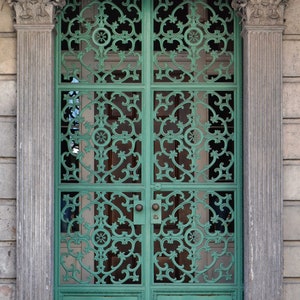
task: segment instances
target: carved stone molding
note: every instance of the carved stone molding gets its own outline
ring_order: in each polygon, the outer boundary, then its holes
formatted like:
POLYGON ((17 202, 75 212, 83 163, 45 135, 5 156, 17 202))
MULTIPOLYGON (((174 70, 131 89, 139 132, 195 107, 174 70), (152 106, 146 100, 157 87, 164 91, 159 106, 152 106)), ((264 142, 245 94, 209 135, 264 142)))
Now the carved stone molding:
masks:
POLYGON ((2 6, 6 2, 13 8, 15 16, 16 24, 21 24, 19 25, 26 24, 52 24, 55 18, 56 7, 63 7, 65 4, 65 0, 2 0, 2 6))
POLYGON ((287 4, 289 0, 232 0, 232 6, 239 14, 242 18, 244 25, 283 25, 284 21, 284 11, 287 4))

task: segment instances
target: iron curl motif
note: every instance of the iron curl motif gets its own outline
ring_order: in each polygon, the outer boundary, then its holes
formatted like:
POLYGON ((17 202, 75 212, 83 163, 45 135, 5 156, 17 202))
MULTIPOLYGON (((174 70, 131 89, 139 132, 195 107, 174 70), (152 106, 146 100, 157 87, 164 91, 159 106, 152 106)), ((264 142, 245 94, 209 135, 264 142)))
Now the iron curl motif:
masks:
POLYGON ((79 7, 81 7, 81 1, 70 1, 64 8, 62 22, 66 28, 64 28, 61 41, 65 46, 65 50, 62 55, 62 66, 65 79, 76 77, 82 82, 93 83, 116 83, 129 82, 136 83, 141 82, 142 57, 141 54, 141 28, 142 24, 141 5, 139 0, 111 1, 91 1, 83 8, 79 12, 79 7), (67 17, 68 13, 77 15, 72 18, 67 17), (75 60, 78 64, 73 64, 75 60), (83 70, 81 73, 79 69, 83 70))
POLYGON ((223 80, 233 81, 233 65, 232 46, 234 38, 232 29, 227 25, 233 22, 233 13, 229 4, 225 1, 219 0, 210 2, 201 0, 195 1, 191 1, 174 2, 169 0, 157 1, 154 13, 154 27, 157 30, 153 36, 154 51, 154 64, 155 68, 154 77, 154 82, 213 82, 223 80), (220 16, 226 12, 226 18, 220 16))
POLYGON ((234 163, 236 159, 234 151, 235 138, 234 125, 234 104, 232 92, 211 92, 191 91, 165 92, 156 92, 155 96, 154 121, 155 134, 154 141, 156 151, 154 161, 156 175, 155 180, 159 182, 189 182, 198 183, 203 182, 234 182, 234 163))
POLYGON ((141 254, 141 227, 133 224, 133 204, 136 199, 140 199, 141 195, 137 193, 107 192, 99 192, 93 193, 89 192, 67 193, 62 193, 62 198, 63 204, 61 212, 61 221, 65 228, 65 232, 61 237, 61 251, 60 262, 62 270, 61 279, 62 283, 108 284, 137 283, 141 283, 141 265, 142 261, 141 254), (98 212, 91 218, 91 211, 98 212), (70 214, 76 214, 76 216, 71 218, 70 214), (113 214, 113 219, 108 216, 113 214))
POLYGON ((210 192, 199 190, 193 190, 191 191, 158 192, 155 199, 161 201, 163 217, 161 225, 156 230, 154 236, 155 253, 153 253, 155 270, 155 282, 184 283, 200 283, 234 282, 234 233, 228 229, 234 218, 233 197, 233 192, 210 192), (210 216, 206 216, 208 210, 210 216))
POLYGON ((67 2, 59 19, 59 36, 57 106, 57 135, 59 139, 57 149, 59 159, 57 213, 60 222, 59 247, 60 285, 85 284, 97 290, 101 285, 124 284, 138 284, 142 290, 145 286, 144 278, 151 279, 152 288, 166 283, 179 284, 229 284, 226 288, 238 282, 237 268, 240 252, 238 235, 240 228, 236 219, 238 212, 240 174, 237 164, 240 155, 239 100, 238 75, 234 59, 237 47, 234 30, 236 23, 230 1, 218 0, 211 1, 197 0, 174 1, 168 0, 92 0, 85 2, 76 0, 67 2))
POLYGON ((141 93, 135 92, 86 92, 82 91, 74 92, 70 91, 63 93, 61 123, 64 131, 61 137, 62 147, 61 160, 62 176, 61 180, 64 182, 109 183, 136 183, 141 182, 141 176, 140 171, 142 158, 141 147, 141 131, 142 113, 141 109, 142 105, 141 93), (93 118, 90 117, 93 111, 93 118), (83 172, 87 175, 82 176, 83 172))

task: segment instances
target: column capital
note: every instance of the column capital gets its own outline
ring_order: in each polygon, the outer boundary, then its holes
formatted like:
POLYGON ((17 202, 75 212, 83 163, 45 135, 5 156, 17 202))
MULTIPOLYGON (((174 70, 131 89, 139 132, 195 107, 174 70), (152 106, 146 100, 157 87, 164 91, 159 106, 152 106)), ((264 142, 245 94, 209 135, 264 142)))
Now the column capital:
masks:
POLYGON ((284 25, 284 11, 287 4, 289 0, 232 0, 232 6, 238 13, 242 18, 244 25, 263 25, 267 26, 272 25, 284 25))
POLYGON ((4 0, 0 1, 2 5, 6 2, 12 7, 15 15, 15 21, 17 25, 32 25, 49 24, 53 24, 55 19, 56 12, 56 8, 59 8, 65 6, 65 0, 4 0))

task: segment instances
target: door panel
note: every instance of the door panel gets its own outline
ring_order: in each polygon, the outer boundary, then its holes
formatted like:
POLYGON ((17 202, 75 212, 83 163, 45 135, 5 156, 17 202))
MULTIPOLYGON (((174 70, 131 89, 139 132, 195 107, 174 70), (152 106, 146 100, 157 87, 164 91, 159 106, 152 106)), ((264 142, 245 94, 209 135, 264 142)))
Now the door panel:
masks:
POLYGON ((242 284, 241 191, 241 112, 239 60, 239 42, 236 31, 239 22, 234 17, 229 1, 207 1, 200 0, 172 1, 112 0, 68 1, 58 21, 56 88, 56 222, 55 293, 56 299, 86 299, 193 300, 209 299, 214 300, 242 299, 243 288, 242 284))
POLYGON ((133 296, 131 298, 130 296, 126 297, 118 295, 114 296, 110 295, 106 296, 95 296, 83 295, 79 296, 77 295, 74 295, 70 296, 66 296, 61 299, 64 300, 120 300, 120 296, 122 300, 138 300, 141 298, 133 296))
POLYGON ((154 246, 155 282, 160 283, 195 283, 234 282, 234 275, 233 271, 234 263, 234 242, 233 233, 229 231, 229 226, 233 219, 232 215, 234 210, 230 203, 233 199, 232 192, 212 192, 197 190, 193 190, 185 191, 181 190, 175 191, 160 192, 156 193, 156 199, 160 199, 162 210, 162 220, 160 226, 154 226, 154 231, 153 238, 154 246), (214 198, 215 209, 209 204, 214 198), (213 225, 219 226, 218 230, 213 230, 213 225), (217 214, 216 211, 222 211, 222 213, 217 214), (211 218, 208 217, 211 211, 211 218))

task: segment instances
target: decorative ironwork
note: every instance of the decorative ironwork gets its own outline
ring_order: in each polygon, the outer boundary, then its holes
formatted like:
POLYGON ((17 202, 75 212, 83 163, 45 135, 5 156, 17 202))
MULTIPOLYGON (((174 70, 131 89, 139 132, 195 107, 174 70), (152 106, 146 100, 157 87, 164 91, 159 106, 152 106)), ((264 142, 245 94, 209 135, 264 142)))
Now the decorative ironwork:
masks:
POLYGON ((75 77, 83 81, 91 83, 102 83, 141 82, 141 73, 139 72, 142 68, 141 43, 141 28, 142 24, 141 5, 140 1, 136 0, 114 1, 90 1, 83 9, 79 10, 81 6, 81 1, 71 1, 65 6, 62 19, 63 25, 63 33, 61 37, 61 41, 65 50, 63 53, 63 71, 65 79, 69 79, 75 77))
POLYGON ((193 82, 213 82, 222 79, 233 80, 233 55, 231 46, 234 38, 232 28, 227 25, 233 22, 233 13, 229 3, 221 0, 214 1, 207 3, 201 0, 195 1, 172 2, 168 0, 155 2, 154 21, 155 34, 153 36, 153 41, 155 49, 154 59, 154 63, 156 70, 154 74, 154 81, 159 82, 163 81, 180 82, 186 81, 193 82))
POLYGON ((62 110, 61 123, 64 130, 61 136, 62 144, 61 162, 62 164, 62 181, 86 182, 93 183, 141 182, 140 168, 142 163, 141 142, 141 111, 142 101, 140 93, 124 92, 101 92, 99 91, 87 92, 82 91, 75 93, 68 92, 63 93, 62 102, 62 110), (85 176, 82 176, 82 172, 85 172, 85 176), (70 111, 74 113, 70 116, 70 111), (76 145, 77 149, 73 149, 76 145))
POLYGON ((142 262, 141 243, 141 230, 140 226, 133 223, 134 200, 141 198, 139 193, 135 193, 109 192, 81 192, 63 193, 62 197, 64 204, 62 209, 61 220, 66 230, 61 239, 61 254, 60 259, 62 270, 62 280, 69 283, 90 283, 101 284, 124 283, 141 283, 141 266, 142 262), (68 218, 69 212, 77 213, 73 218, 68 218), (92 216, 91 212, 96 212, 92 216), (78 230, 74 231, 75 226, 78 230))
POLYGON ((156 227, 154 233, 154 250, 153 254, 155 269, 155 282, 184 283, 213 283, 222 281, 229 282, 234 282, 234 276, 233 272, 234 264, 234 233, 228 229, 233 221, 234 209, 232 206, 233 200, 233 192, 209 192, 198 190, 191 191, 157 192, 155 199, 161 201, 162 209, 162 220, 161 225, 156 227), (205 216, 208 210, 211 217, 205 216))
POLYGON ((155 93, 155 113, 154 117, 155 137, 154 141, 155 145, 155 181, 178 182, 191 182, 224 181, 230 182, 234 180, 234 175, 233 173, 235 156, 234 151, 234 141, 235 137, 233 124, 234 118, 234 101, 232 92, 214 92, 192 91, 169 92, 165 91, 155 93))
POLYGON ((149 294, 162 283, 191 285, 224 285, 233 289, 242 284, 237 262, 241 257, 239 234, 241 225, 239 217, 241 173, 238 163, 241 152, 238 144, 241 137, 239 123, 240 114, 239 83, 240 75, 235 73, 238 63, 234 60, 237 47, 235 29, 237 25, 229 1, 217 0, 212 1, 194 0, 179 1, 161 0, 93 0, 83 3, 76 0, 67 2, 58 25, 59 39, 57 45, 58 74, 57 79, 57 153, 59 167, 57 171, 58 203, 57 214, 60 227, 57 247, 61 254, 58 263, 60 271, 60 287, 67 288, 70 283, 81 283, 100 291, 99 286, 113 290, 112 284, 136 285, 132 288, 149 294))

